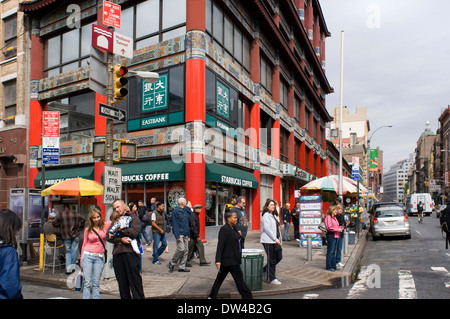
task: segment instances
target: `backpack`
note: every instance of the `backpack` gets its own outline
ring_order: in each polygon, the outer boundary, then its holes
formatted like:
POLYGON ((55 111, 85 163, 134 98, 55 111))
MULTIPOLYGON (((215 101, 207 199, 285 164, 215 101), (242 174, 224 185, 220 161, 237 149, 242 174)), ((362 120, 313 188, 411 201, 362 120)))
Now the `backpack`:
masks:
POLYGON ((151 223, 151 213, 153 212, 147 211, 146 211, 143 216, 142 219, 142 221, 148 225, 152 224, 151 223))
POLYGON ((446 235, 445 237, 446 245, 446 249, 448 249, 448 244, 450 240, 450 209, 445 208, 441 213, 440 219, 441 225, 441 231, 442 235, 445 231, 446 235))
POLYGON ((323 235, 326 235, 327 231, 327 229, 326 225, 324 221, 322 221, 319 226, 319 228, 318 226, 319 230, 321 230, 323 235))

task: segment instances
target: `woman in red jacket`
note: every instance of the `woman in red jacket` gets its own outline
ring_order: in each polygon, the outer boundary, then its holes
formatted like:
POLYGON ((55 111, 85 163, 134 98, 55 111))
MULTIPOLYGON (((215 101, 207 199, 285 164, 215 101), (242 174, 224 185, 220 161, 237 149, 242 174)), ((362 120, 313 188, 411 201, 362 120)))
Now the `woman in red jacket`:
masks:
POLYGON ((327 228, 327 232, 326 236, 327 242, 326 268, 326 270, 334 272, 337 268, 336 263, 337 243, 339 239, 340 234, 343 230, 343 226, 339 226, 339 223, 335 216, 337 215, 339 208, 338 206, 330 206, 328 210, 327 214, 324 220, 327 228))

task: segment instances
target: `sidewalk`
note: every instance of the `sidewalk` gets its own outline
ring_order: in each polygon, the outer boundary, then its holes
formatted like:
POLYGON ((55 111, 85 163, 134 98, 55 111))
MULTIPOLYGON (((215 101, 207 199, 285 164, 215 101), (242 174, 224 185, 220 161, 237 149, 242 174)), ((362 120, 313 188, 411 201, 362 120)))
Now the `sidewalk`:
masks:
MULTIPOLYGON (((344 255, 344 268, 335 272, 325 271, 326 246, 320 249, 312 249, 312 261, 307 261, 307 249, 299 247, 299 243, 295 240, 283 243, 283 258, 277 267, 277 277, 282 285, 274 285, 263 282, 263 290, 253 292, 253 296, 266 296, 305 291, 332 286, 342 279, 350 283, 352 274, 354 273, 367 241, 367 230, 363 230, 359 237, 355 235, 355 243, 348 246, 348 254, 344 255)), ((205 254, 207 261, 212 263, 208 266, 199 266, 198 258, 190 261, 192 266, 189 273, 179 273, 176 267, 173 273, 169 273, 167 266, 172 257, 175 250, 175 241, 172 233, 168 234, 169 253, 165 253, 160 257, 161 265, 152 265, 152 253, 146 251, 142 256, 142 276, 145 294, 146 298, 189 298, 202 299, 207 298, 216 276, 217 272, 214 262, 219 227, 214 227, 206 232, 205 254)), ((67 276, 64 269, 55 269, 55 274, 52 274, 52 267, 47 267, 45 273, 36 270, 37 264, 24 266, 21 269, 21 280, 37 282, 43 285, 55 285, 67 288, 67 276)), ((224 282, 219 292, 219 298, 241 298, 230 274, 224 282)), ((102 279, 100 286, 102 292, 115 295, 119 298, 117 283, 114 277, 110 279, 102 279)), ((262 249, 262 244, 259 243, 260 232, 249 232, 246 239, 246 248, 255 248, 262 249)))

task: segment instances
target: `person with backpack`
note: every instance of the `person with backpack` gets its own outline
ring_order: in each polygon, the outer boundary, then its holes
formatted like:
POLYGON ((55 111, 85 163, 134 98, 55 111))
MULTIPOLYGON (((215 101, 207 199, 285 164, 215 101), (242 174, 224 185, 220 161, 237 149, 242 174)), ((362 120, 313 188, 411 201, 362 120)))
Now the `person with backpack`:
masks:
POLYGON ((441 213, 440 220, 441 226, 441 230, 444 235, 445 232, 445 237, 446 249, 448 249, 448 245, 450 240, 450 200, 447 204, 447 206, 441 213))
POLYGON ((139 200, 138 203, 138 214, 139 218, 141 221, 141 233, 140 231, 141 236, 145 239, 147 247, 148 246, 150 246, 152 242, 152 238, 151 240, 146 230, 147 226, 151 225, 151 218, 148 218, 152 215, 148 212, 147 208, 144 204, 144 200, 139 200))
POLYGON ((418 204, 417 203, 418 218, 418 222, 421 223, 422 223, 423 215, 423 208, 424 210, 423 204, 420 200, 418 204))

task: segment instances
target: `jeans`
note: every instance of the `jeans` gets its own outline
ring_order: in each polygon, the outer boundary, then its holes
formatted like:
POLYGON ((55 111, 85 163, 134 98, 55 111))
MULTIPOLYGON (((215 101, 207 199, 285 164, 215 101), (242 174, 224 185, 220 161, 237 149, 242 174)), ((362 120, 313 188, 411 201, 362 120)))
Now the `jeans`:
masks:
POLYGON ((327 245, 326 262, 326 270, 330 270, 332 269, 336 270, 336 251, 338 240, 339 238, 330 237, 326 237, 327 241, 327 245))
POLYGON ((344 238, 342 232, 340 236, 337 240, 336 257, 336 263, 340 263, 342 260, 342 256, 341 258, 342 252, 342 250, 344 238))
POLYGON ((286 223, 285 222, 284 227, 283 240, 288 241, 290 240, 289 234, 290 222, 286 223))
POLYGON ((78 249, 79 243, 79 237, 77 237, 72 239, 66 240, 64 241, 65 245, 66 253, 66 272, 70 272, 75 269, 75 265, 77 260, 78 249))
POLYGON ((146 231, 146 227, 148 226, 145 222, 141 222, 141 234, 144 238, 145 239, 147 244, 151 242, 151 240, 149 236, 146 231))
POLYGON ((92 295, 93 299, 100 299, 100 291, 99 284, 102 273, 105 263, 104 257, 92 256, 85 254, 83 254, 81 266, 82 264, 84 283, 83 288, 83 292, 82 299, 90 299, 90 295, 91 287, 92 285, 92 295))
POLYGON ((159 260, 159 256, 163 253, 167 246, 167 242, 165 234, 162 235, 158 233, 154 233, 152 234, 153 242, 153 255, 152 253, 153 258, 153 262, 155 262, 159 260), (161 245, 158 249, 158 247, 160 244, 161 242, 161 245))

